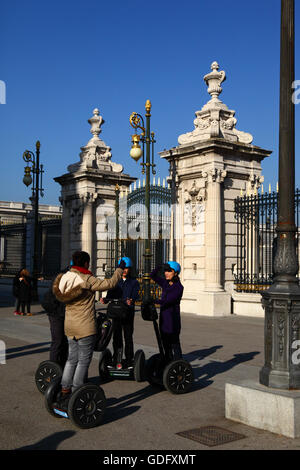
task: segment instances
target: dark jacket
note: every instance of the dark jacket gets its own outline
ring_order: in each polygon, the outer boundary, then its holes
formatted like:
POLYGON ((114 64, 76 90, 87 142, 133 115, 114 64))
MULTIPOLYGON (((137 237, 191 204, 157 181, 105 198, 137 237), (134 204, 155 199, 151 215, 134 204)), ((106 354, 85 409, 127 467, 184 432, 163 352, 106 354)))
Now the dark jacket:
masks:
POLYGON ((51 286, 45 294, 41 303, 42 306, 46 312, 48 316, 64 319, 65 317, 65 304, 57 300, 53 292, 53 281, 51 286))
POLYGON ((107 293, 106 300, 113 299, 120 299, 124 300, 128 299, 132 299, 132 305, 128 307, 134 312, 134 305, 135 301, 139 299, 139 295, 140 283, 134 278, 128 277, 124 280, 120 279, 115 288, 108 291, 107 293))
POLYGON ((20 277, 19 273, 17 274, 16 274, 13 280, 13 293, 14 297, 18 298, 19 292, 20 283, 19 279, 20 277))
POLYGON ((184 289, 180 281, 174 282, 171 286, 165 278, 158 276, 159 267, 158 267, 152 271, 150 275, 151 279, 155 281, 162 289, 162 294, 161 299, 156 301, 156 303, 160 304, 160 318, 159 323, 161 331, 165 333, 172 334, 179 334, 181 329, 180 308, 180 303, 184 289))
POLYGON ((25 277, 25 281, 24 279, 20 280, 20 276, 16 275, 13 281, 13 295, 19 300, 22 302, 27 302, 31 301, 32 287, 32 278, 28 277, 25 277))
MULTIPOLYGON (((58 301, 53 292, 53 285, 58 273, 52 280, 50 288, 46 292, 41 303, 42 306, 46 312, 48 316, 63 319, 65 318, 65 303, 58 301)), ((66 267, 66 268, 62 270, 59 274, 63 274, 67 273, 70 269, 70 267, 66 267)))

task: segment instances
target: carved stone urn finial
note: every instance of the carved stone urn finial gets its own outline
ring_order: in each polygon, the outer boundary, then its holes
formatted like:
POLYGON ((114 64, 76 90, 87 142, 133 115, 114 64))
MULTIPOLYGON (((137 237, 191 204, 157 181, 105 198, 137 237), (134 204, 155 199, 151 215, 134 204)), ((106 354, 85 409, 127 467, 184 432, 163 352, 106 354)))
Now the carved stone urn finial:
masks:
POLYGON ((178 141, 180 145, 190 144, 192 142, 203 141, 215 138, 223 138, 229 141, 236 142, 241 142, 250 145, 254 137, 250 134, 236 129, 237 120, 235 117, 235 111, 228 109, 227 105, 218 98, 222 91, 221 83, 226 80, 226 76, 225 71, 219 71, 219 65, 215 60, 211 65, 211 72, 203 77, 208 87, 207 91, 211 95, 211 99, 203 106, 201 110, 195 112, 196 118, 194 122, 195 129, 191 132, 186 133, 179 136, 178 141))
POLYGON ((90 132, 92 133, 93 137, 92 139, 98 139, 99 135, 101 132, 101 125, 105 123, 104 119, 100 115, 99 109, 95 108, 93 111, 93 117, 91 117, 88 121, 91 126, 90 132))
POLYGON ((75 172, 80 170, 95 169, 120 173, 123 171, 123 165, 111 161, 112 154, 111 153, 111 148, 105 144, 103 140, 98 137, 102 130, 101 127, 105 122, 103 118, 100 114, 99 109, 95 108, 93 111, 93 116, 87 121, 91 126, 90 132, 93 136, 85 146, 81 147, 80 158, 80 162, 75 163, 68 166, 68 172, 75 172))
POLYGON ((225 71, 218 71, 219 69, 219 65, 215 60, 211 65, 212 72, 204 76, 204 80, 206 83, 208 87, 208 93, 211 95, 212 99, 211 101, 216 101, 221 102, 218 98, 222 91, 221 84, 222 82, 226 80, 226 76, 225 71))

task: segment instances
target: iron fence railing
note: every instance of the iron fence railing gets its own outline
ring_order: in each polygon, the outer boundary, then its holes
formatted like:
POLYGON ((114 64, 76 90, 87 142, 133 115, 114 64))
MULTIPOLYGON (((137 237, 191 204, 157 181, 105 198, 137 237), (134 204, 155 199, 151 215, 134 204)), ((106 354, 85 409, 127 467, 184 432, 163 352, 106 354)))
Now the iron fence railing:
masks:
MULTIPOLYGON (((237 223, 237 263, 234 272, 234 278, 235 290, 241 292, 260 292, 266 289, 272 284, 273 276, 273 262, 275 254, 277 236, 276 232, 277 218, 278 196, 277 191, 268 193, 239 197, 235 201, 235 216, 237 223)), ((295 223, 298 228, 297 235, 297 257, 300 253, 299 247, 300 239, 300 189, 295 190, 295 223)))
MULTIPOLYGON (((33 230, 29 223, 20 223, 18 224, 0 224, 0 276, 13 276, 21 269, 27 267, 28 261, 28 248, 27 243, 28 229, 33 230)), ((51 279, 60 269, 61 247, 61 217, 57 217, 39 220, 38 255, 38 271, 40 276, 51 279)))

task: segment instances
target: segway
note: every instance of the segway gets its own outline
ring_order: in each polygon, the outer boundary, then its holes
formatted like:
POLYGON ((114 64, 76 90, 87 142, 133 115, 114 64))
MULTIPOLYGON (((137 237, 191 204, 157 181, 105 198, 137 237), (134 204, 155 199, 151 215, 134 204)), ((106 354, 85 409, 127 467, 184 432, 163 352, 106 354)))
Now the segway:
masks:
POLYGON ((83 385, 74 391, 69 397, 64 399, 63 404, 59 399, 59 393, 61 389, 61 378, 57 378, 52 380, 45 393, 45 406, 48 412, 53 416, 57 418, 65 418, 69 419, 78 427, 84 429, 92 428, 98 426, 101 422, 106 406, 106 398, 103 389, 96 385, 89 383, 83 385))
MULTIPOLYGON (((35 381, 38 391, 44 395, 49 385, 53 380, 58 379, 62 377, 63 369, 58 363, 48 360, 47 360, 40 363, 36 371, 35 376, 35 381)), ((109 343, 112 333, 112 322, 107 319, 106 317, 101 314, 99 314, 96 319, 97 338, 96 338, 94 350, 97 351, 103 351, 109 343)))
POLYGON ((35 381, 38 391, 44 395, 49 385, 54 379, 61 378, 63 372, 62 368, 58 363, 48 360, 47 360, 40 363, 36 371, 35 376, 35 381))
POLYGON ((167 361, 160 334, 157 322, 158 315, 154 304, 152 303, 142 304, 141 312, 142 318, 146 321, 152 321, 153 323, 159 349, 159 354, 152 355, 146 362, 146 368, 145 366, 147 381, 152 385, 157 385, 164 388, 172 394, 183 394, 189 392, 192 386, 194 379, 193 371, 191 365, 186 361, 184 359, 174 360, 170 362, 167 361))
MULTIPOLYGON (((69 396, 62 401, 60 399, 61 384, 62 370, 60 373, 48 375, 48 380, 44 378, 46 371, 42 376, 47 385, 44 390, 45 398, 45 405, 48 412, 53 416, 59 418, 68 418, 77 426, 81 428, 86 429, 98 426, 101 422, 106 405, 106 400, 104 392, 101 387, 90 383, 86 383, 77 389, 69 396)), ((103 351, 109 343, 113 329, 112 321, 100 312, 96 319, 96 337, 94 351, 103 351)), ((50 361, 44 361, 48 364, 50 361)), ((43 368, 39 367, 38 371, 43 368)))
MULTIPOLYGON (((111 351, 107 348, 101 352, 99 362, 99 375, 101 380, 105 381, 116 378, 133 379, 139 382, 145 381, 145 355, 142 349, 136 351, 134 357, 133 365, 128 366, 123 359, 123 348, 118 349, 116 364, 113 363, 113 359, 111 351)), ((128 306, 121 300, 117 299, 113 299, 108 303, 107 313, 107 317, 112 323, 112 328, 111 335, 118 321, 124 320, 129 312, 128 306)))

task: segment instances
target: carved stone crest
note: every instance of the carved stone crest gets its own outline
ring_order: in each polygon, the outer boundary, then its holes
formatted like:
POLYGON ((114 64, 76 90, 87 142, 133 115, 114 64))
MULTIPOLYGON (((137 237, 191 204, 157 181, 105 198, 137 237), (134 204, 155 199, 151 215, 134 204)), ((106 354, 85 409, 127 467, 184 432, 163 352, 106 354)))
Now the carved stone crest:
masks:
POLYGON ((203 207, 202 203, 206 197, 206 192, 205 188, 201 188, 197 186, 196 181, 194 180, 190 189, 185 188, 184 192, 185 212, 185 217, 192 222, 191 223, 193 230, 195 230, 197 225, 199 222, 201 214, 203 207))

